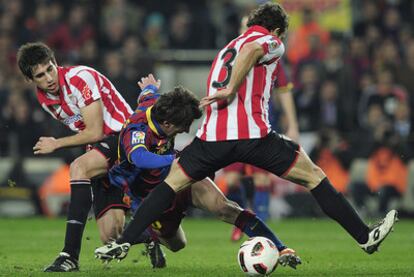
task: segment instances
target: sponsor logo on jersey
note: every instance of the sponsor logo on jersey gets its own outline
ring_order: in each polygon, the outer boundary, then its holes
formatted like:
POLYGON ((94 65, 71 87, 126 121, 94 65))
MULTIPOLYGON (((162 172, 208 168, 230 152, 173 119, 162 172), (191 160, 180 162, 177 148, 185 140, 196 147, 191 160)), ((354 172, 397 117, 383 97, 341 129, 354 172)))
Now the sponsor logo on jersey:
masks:
POLYGON ((144 144, 145 142, 145 132, 141 131, 133 131, 132 134, 131 144, 144 144))
POLYGON ((65 125, 69 125, 74 123, 78 121, 81 121, 83 119, 82 116, 83 115, 77 114, 72 116, 71 116, 63 120, 63 122, 65 125))

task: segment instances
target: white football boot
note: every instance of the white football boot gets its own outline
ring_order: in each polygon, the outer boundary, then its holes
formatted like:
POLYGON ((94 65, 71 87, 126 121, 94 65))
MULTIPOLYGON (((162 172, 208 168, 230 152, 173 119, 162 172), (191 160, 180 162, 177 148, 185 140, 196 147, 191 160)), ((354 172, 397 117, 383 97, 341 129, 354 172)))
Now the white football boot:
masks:
POLYGON ((379 250, 378 248, 382 242, 393 229, 394 223, 399 220, 397 219, 398 212, 395 210, 391 210, 385 217, 384 219, 373 226, 370 231, 368 237, 368 241, 364 244, 360 244, 360 246, 366 253, 371 254, 379 250))

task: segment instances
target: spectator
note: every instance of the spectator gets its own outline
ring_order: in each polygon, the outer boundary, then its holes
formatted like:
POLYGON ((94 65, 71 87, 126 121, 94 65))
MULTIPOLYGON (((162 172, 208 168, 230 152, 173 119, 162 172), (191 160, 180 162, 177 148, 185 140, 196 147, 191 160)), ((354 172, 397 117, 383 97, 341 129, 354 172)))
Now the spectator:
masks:
POLYGON ((317 120, 314 120, 314 115, 319 113, 319 100, 320 78, 315 66, 311 64, 304 66, 301 70, 300 75, 300 79, 299 86, 296 87, 294 92, 295 102, 296 106, 298 110, 298 119, 299 129, 302 131, 315 131, 318 127, 317 120))
POLYGON ((156 50, 163 49, 167 46, 167 42, 166 35, 164 32, 165 26, 164 27, 165 21, 165 17, 161 14, 156 12, 149 15, 146 20, 144 34, 145 34, 144 39, 147 47, 151 50, 156 50))
POLYGON ((349 145, 346 140, 342 138, 334 128, 323 128, 318 133, 318 140, 316 145, 310 154, 311 159, 315 161, 317 165, 321 167, 327 175, 329 179, 335 181, 335 188, 342 193, 347 194, 347 186, 349 182, 349 168, 351 163, 352 157, 349 145))
POLYGON ((192 17, 189 11, 187 6, 183 5, 180 5, 177 10, 170 19, 169 24, 169 29, 168 46, 173 49, 194 49, 197 45, 197 41, 194 39, 192 25, 193 27, 192 17))
POLYGON ((56 29, 48 38, 48 44, 73 62, 78 59, 78 52, 81 48, 88 40, 93 39, 95 35, 95 31, 93 26, 89 21, 85 20, 90 17, 86 6, 76 5, 71 7, 69 14, 67 23, 65 22, 59 25, 56 29))
POLYGON ((289 38, 288 42, 289 46, 287 50, 287 56, 290 62, 294 65, 298 64, 301 60, 308 59, 311 57, 321 58, 323 54, 321 50, 328 44, 330 38, 330 34, 320 26, 317 22, 315 18, 314 11, 309 8, 304 8, 302 12, 302 24, 294 31, 289 33, 289 38))
POLYGON ((377 213, 382 214, 388 210, 390 204, 393 199, 400 199, 403 194, 405 193, 407 184, 407 167, 397 154, 391 148, 385 147, 381 147, 374 152, 369 158, 368 163, 368 167, 366 177, 366 183, 356 183, 351 185, 350 190, 355 203, 359 209, 363 209, 366 202, 366 199, 369 195, 378 197, 378 201, 379 203, 377 213))

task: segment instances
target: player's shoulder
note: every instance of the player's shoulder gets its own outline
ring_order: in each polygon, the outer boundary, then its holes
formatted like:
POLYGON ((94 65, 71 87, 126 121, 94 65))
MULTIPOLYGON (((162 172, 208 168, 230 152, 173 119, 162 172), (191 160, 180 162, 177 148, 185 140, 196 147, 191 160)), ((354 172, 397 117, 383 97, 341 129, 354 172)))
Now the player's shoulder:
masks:
POLYGON ((66 67, 65 70, 65 77, 71 84, 75 84, 81 81, 83 81, 87 82, 91 80, 96 80, 101 74, 95 69, 91 67, 82 65, 76 65, 74 66, 66 67))
POLYGON ((137 128, 140 129, 147 129, 148 125, 147 119, 145 111, 137 110, 129 117, 130 118, 126 121, 126 125, 125 127, 129 129, 137 128))

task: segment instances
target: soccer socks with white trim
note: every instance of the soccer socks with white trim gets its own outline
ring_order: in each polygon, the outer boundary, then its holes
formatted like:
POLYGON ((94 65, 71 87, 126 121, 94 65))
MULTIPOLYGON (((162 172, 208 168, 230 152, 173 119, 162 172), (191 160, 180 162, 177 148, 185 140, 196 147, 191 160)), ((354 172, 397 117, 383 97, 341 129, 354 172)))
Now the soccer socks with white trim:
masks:
POLYGON ((331 184, 328 178, 324 178, 318 186, 311 190, 312 194, 325 214, 339 223, 360 245, 368 241, 369 228, 362 220, 354 209, 344 197, 341 193, 337 192, 335 188, 331 184))
POLYGON ((71 195, 69 208, 67 218, 65 241, 64 249, 61 251, 70 254, 72 258, 78 259, 81 247, 81 242, 84 229, 90 209, 92 204, 92 200, 91 183, 90 179, 82 179, 78 180, 70 180, 71 190, 71 195))

